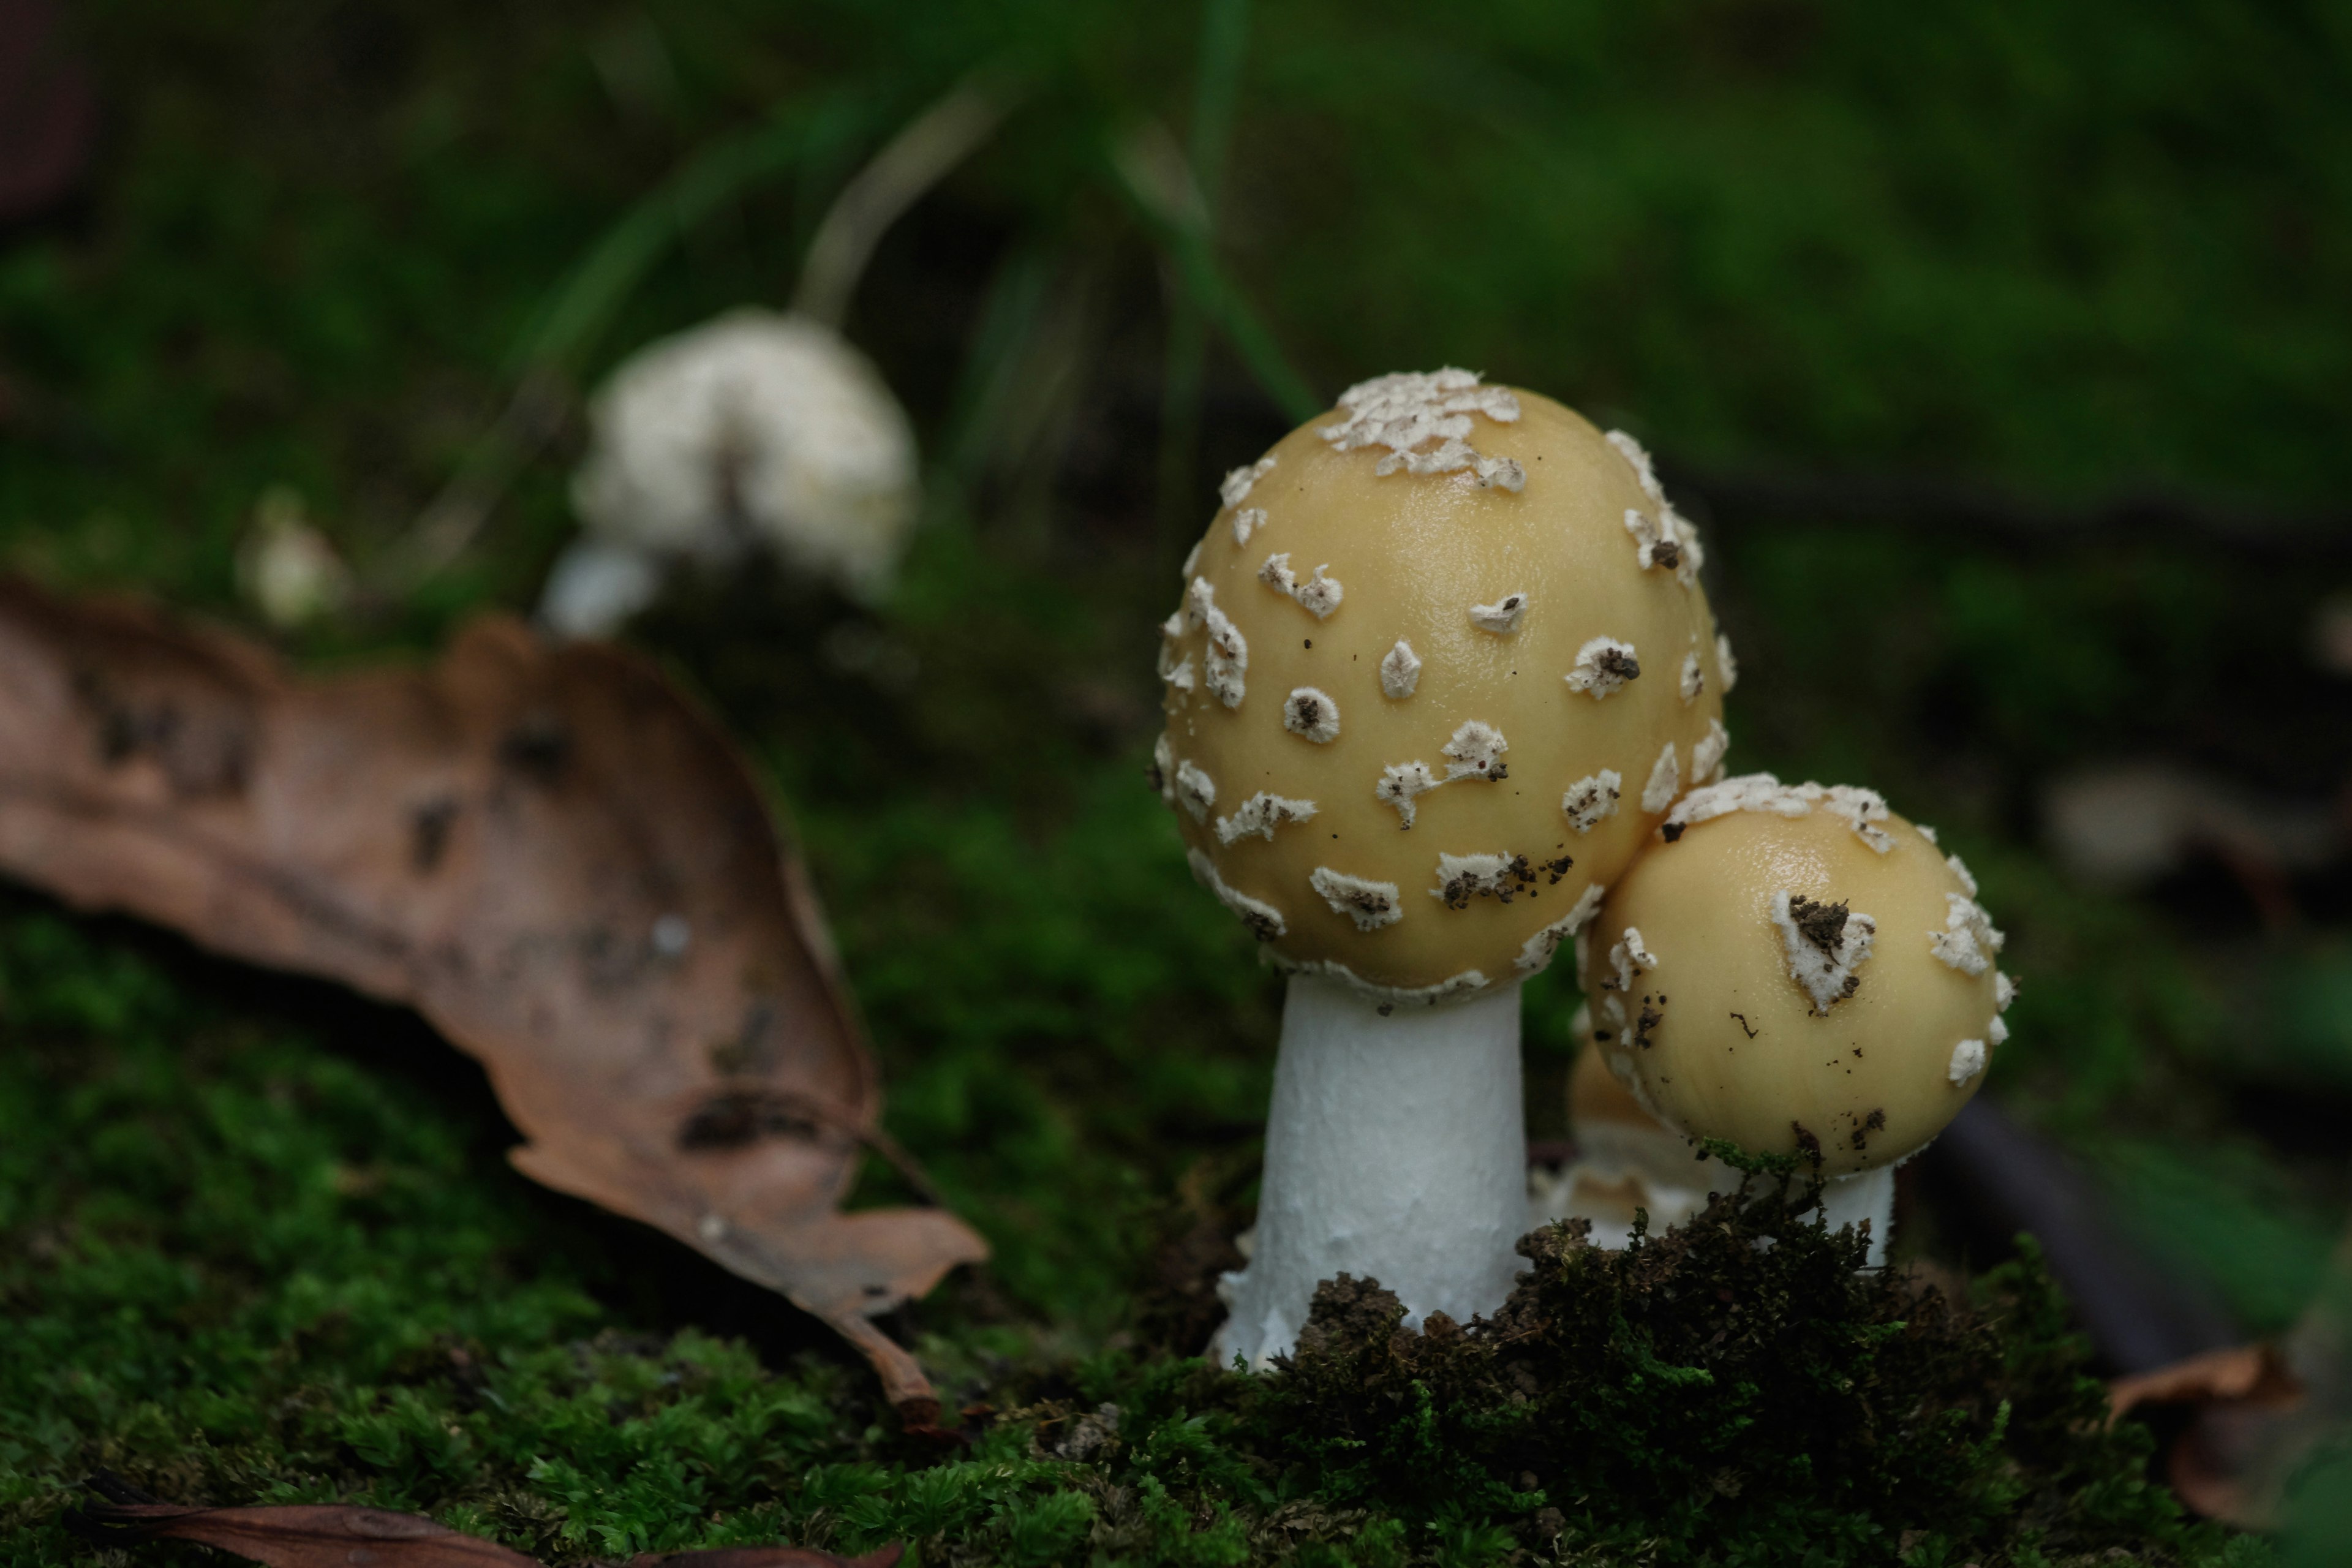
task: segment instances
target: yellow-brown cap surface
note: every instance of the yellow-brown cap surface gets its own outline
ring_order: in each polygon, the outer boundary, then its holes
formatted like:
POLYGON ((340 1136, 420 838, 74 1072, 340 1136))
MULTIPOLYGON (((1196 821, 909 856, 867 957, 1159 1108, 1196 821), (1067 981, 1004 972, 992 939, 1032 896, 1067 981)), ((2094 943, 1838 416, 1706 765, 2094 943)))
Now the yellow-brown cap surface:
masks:
POLYGON ((1692 1138, 1724 1138, 1756 1152, 1819 1154, 1822 1172, 1836 1176, 1881 1166, 1916 1151, 1937 1134, 1979 1087, 1990 1053, 2007 1038, 2000 1016, 2011 989, 1993 965, 2002 940, 1978 903, 1967 869, 1868 791, 1781 785, 1768 775, 1749 775, 1691 793, 1668 818, 1663 840, 1641 856, 1607 897, 1583 944, 1581 978, 1592 1005, 1593 1040, 1620 1080, 1666 1124, 1692 1138))
POLYGON ((1544 398, 1446 372, 1368 382, 1227 480, 1223 506, 1187 564, 1183 602, 1162 629, 1167 723, 1155 763, 1200 876, 1268 942, 1278 963, 1335 973, 1385 999, 1442 1000, 1534 973, 1595 906, 1586 891, 1616 877, 1680 789, 1720 770, 1726 653, 1697 582, 1698 538, 1663 500, 1639 447, 1544 398))

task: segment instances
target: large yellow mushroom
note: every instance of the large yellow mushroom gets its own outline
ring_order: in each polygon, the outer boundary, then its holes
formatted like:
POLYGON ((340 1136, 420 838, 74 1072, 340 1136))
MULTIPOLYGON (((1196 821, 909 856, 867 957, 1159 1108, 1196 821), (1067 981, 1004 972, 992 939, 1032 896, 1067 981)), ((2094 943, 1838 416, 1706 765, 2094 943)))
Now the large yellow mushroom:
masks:
POLYGON ((1290 973, 1253 1265, 1234 1279, 1223 1351, 1257 1361, 1288 1347, 1318 1281, 1343 1270, 1382 1279, 1415 1315, 1492 1310, 1507 1293, 1525 1215, 1517 989, 1574 934, 1685 786, 1718 773, 1726 742, 1719 703, 1733 669, 1697 581, 1700 540, 1666 502, 1640 446, 1548 400, 1453 370, 1368 381, 1224 482, 1222 507, 1186 564, 1181 601, 1161 629, 1167 721, 1154 765, 1197 874, 1290 973))
POLYGON ((1823 1200, 1832 1217, 1873 1217, 1873 1261, 1883 1259, 1891 1209, 1893 1165, 1932 1141, 1974 1093, 2008 1033, 2000 1016, 2013 988, 1994 966, 2004 940, 1976 900, 1975 879, 1923 829, 1892 815, 1874 791, 1781 783, 1758 773, 1692 791, 1668 814, 1656 843, 1610 891, 1579 953, 1582 982, 1591 1001, 1591 1040, 1614 1076, 1652 1116, 1688 1139, 1725 1139, 1752 1152, 1798 1155, 1831 1181, 1823 1200))

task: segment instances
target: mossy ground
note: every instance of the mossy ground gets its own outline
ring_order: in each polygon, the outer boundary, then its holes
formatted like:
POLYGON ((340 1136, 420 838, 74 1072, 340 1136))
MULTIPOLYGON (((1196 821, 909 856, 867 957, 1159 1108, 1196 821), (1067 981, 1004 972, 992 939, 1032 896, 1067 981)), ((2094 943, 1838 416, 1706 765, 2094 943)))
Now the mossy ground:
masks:
MULTIPOLYGON (((909 403, 935 463, 932 512, 899 593, 869 610, 757 581, 685 584, 635 632, 740 735, 799 824, 881 1056, 892 1126, 997 1253, 900 1321, 976 1429, 969 1452, 905 1447, 856 1364, 786 1308, 655 1237, 529 1185, 502 1163, 511 1135, 477 1070, 410 1018, 10 892, 0 921, 0 1552, 28 1564, 77 1557, 58 1517, 92 1466, 192 1502, 343 1498, 427 1510, 557 1559, 746 1539, 920 1542, 926 1560, 1810 1564, 2259 1560, 2261 1545, 2181 1528, 2140 1481, 2135 1433, 2103 1437, 2030 1270, 1946 1319, 1794 1242, 1768 1262, 1815 1269, 1815 1294, 1753 1310, 1813 1348, 1787 1367, 1658 1292, 1668 1241, 1625 1264, 1553 1259, 1529 1392, 1491 1343, 1398 1352, 1370 1334, 1282 1387, 1225 1380, 1183 1360, 1215 1310, 1202 1289, 1248 1209, 1277 994, 1235 927, 1188 882, 1171 828, 1141 783, 1170 541, 1283 423, 1233 363, 1213 356, 1192 465, 1158 453, 1163 273, 1106 174, 1109 141, 1151 117, 1186 127, 1197 16, 1125 5, 846 6, 352 0, 325 7, 97 0, 76 10, 109 93, 110 129, 92 185, 62 213, 0 237, 0 560, 68 588, 135 588, 234 618, 233 551, 265 488, 286 484, 362 568, 380 559, 506 400, 518 343, 560 278, 628 204, 697 149, 779 106, 835 105, 810 159, 678 237, 580 368, 743 300, 781 301, 815 216, 864 150, 975 59, 1017 53, 1036 94, 1000 142, 884 243, 850 326, 909 403), (1886 1411, 1902 1368, 1931 1397, 1835 1475, 1790 1468, 1836 1413, 1886 1411)), ((1261 5, 1252 33, 1219 251, 1318 385, 1450 360, 1552 392, 1706 468, 1967 476, 2064 500, 2142 487, 2319 510, 2351 489, 2347 38, 2320 10, 1707 2, 1638 10, 1261 5)), ((2352 1104, 2342 888, 2300 887, 2302 931, 2269 939, 2226 879, 2182 880, 2158 904, 2084 892, 2034 847, 2038 782, 2081 760, 2188 752, 2283 792, 2333 789, 2352 711, 2305 656, 2309 612, 2344 580, 2340 554, 2282 558, 2192 534, 2026 539, 1927 525, 1895 504, 1864 523, 1711 518, 1716 598, 1743 658, 1733 764, 1877 784, 1968 857, 2029 981, 1993 1090, 2107 1172, 2139 1233, 2263 1330, 2297 1310, 2343 1217, 2341 1110, 2352 1104)), ((289 641, 305 661, 401 656, 486 604, 524 608, 561 538, 573 431, 522 475, 479 545, 446 574, 289 641)), ((1531 985, 1526 1018, 1533 1131, 1558 1133, 1573 993, 1556 973, 1531 985)), ((1978 1267, 1923 1223, 1907 1244, 1978 1267)))
POLYGON ((694 1323, 756 1302, 663 1243, 530 1187, 498 1163, 499 1123, 472 1084, 422 1085, 384 1058, 436 1047, 399 1019, 322 996, 306 1021, 238 1006, 207 966, 16 905, 0 919, 0 982, 13 1048, 0 1063, 9 1255, 0 1272, 11 1352, 0 1368, 0 1532, 15 1563, 62 1561, 75 1550, 59 1513, 79 1478, 102 1467, 172 1499, 359 1502, 423 1510, 557 1561, 779 1539, 857 1551, 904 1539, 929 1563, 1557 1563, 1989 1562, 2086 1562, 2118 1545, 2152 1563, 2259 1563, 2260 1549, 2191 1527, 2145 1474, 2146 1432, 2103 1426, 2103 1396, 2032 1258, 1987 1277, 1972 1308, 1895 1271, 1858 1275, 1859 1242, 1792 1223, 1771 1190, 1617 1255, 1556 1230, 1528 1237, 1529 1279, 1492 1325, 1397 1333, 1394 1299, 1345 1279, 1327 1289, 1294 1366, 1260 1379, 1223 1373, 1131 1333, 1081 1348, 950 1299, 925 1346, 973 1440, 946 1453, 901 1436, 865 1373, 835 1348, 772 1325, 761 1352, 694 1323), (373 1039, 338 1050, 313 1033, 331 1019, 373 1039), (636 1269, 685 1279, 662 1300, 633 1288, 636 1269))

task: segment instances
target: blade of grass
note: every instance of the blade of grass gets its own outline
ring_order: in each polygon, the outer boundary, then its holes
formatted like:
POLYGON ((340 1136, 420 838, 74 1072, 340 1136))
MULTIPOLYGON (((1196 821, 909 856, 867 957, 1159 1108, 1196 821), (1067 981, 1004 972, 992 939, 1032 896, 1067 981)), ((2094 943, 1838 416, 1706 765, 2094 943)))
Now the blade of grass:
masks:
MULTIPOLYGON (((1170 303, 1158 465, 1159 552, 1164 567, 1175 563, 1197 500, 1191 493, 1198 458, 1201 391, 1205 362, 1206 337, 1200 301, 1193 289, 1179 285, 1170 303)), ((1204 5, 1189 152, 1192 178, 1199 195, 1202 229, 1213 233, 1249 31, 1249 0, 1210 0, 1204 5)))

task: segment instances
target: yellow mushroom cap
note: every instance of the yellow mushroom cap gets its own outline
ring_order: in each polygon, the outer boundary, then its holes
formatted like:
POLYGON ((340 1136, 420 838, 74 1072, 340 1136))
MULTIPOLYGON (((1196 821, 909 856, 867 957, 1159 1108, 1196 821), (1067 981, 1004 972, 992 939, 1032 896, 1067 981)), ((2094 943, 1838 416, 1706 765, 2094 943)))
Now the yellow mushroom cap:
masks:
POLYGON ((1682 1142, 1653 1116, 1609 1068, 1605 1056, 1587 1039, 1570 1075, 1567 1093, 1570 1125, 1580 1137, 1601 1126, 1623 1127, 1642 1131, 1655 1131, 1682 1142))
POLYGON ((1993 965, 2003 940, 1978 903, 1967 868, 1866 790, 1783 784, 1759 773, 1695 791, 1675 807, 1655 843, 1609 892, 1579 954, 1595 1042, 1617 1079, 1665 1124, 1691 1138, 1723 1138, 1756 1152, 1817 1154, 1824 1174, 1843 1175, 1884 1165, 1918 1150, 1944 1128, 1979 1088, 1990 1055, 2008 1037, 2000 1016, 2012 989, 1993 965))
POLYGON ((1444 1000, 1534 973, 1580 925, 1682 788, 1720 772, 1728 658, 1696 579, 1697 533, 1666 504, 1639 446, 1547 399, 1451 371, 1366 382, 1224 483, 1224 503, 1187 563, 1182 602, 1161 628, 1167 722, 1154 763, 1200 878, 1265 941, 1277 964, 1333 974, 1383 1000, 1444 1000))

